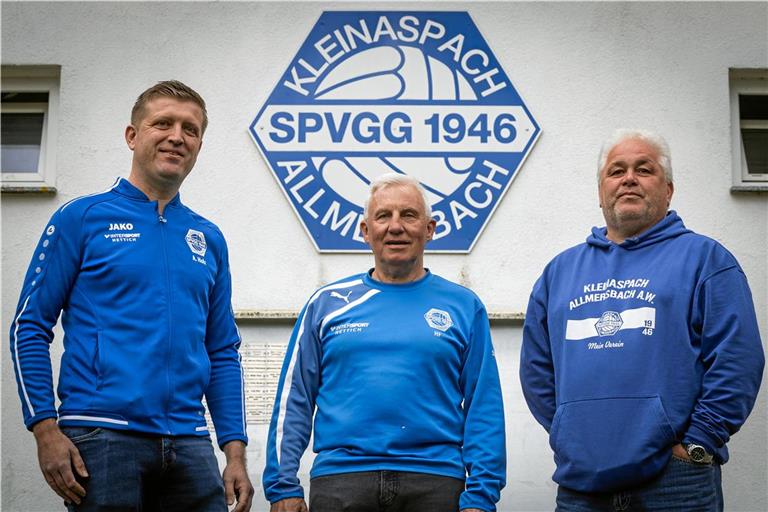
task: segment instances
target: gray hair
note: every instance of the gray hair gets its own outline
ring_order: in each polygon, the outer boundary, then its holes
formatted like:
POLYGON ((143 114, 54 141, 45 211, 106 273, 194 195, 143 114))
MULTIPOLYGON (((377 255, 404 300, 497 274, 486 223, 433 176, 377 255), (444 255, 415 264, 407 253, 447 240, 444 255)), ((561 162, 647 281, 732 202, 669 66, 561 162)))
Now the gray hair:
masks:
POLYGON ((363 215, 367 220, 369 205, 372 197, 378 190, 392 186, 412 186, 418 191, 422 199, 426 215, 428 219, 432 217, 432 209, 425 190, 418 180, 408 175, 396 173, 393 172, 380 175, 373 179, 370 184, 369 192, 364 204, 364 210, 363 215))
POLYGON ((659 164, 664 172, 667 183, 673 183, 673 173, 671 163, 671 154, 669 146, 665 139, 660 135, 649 130, 620 128, 616 130, 603 144, 599 155, 597 172, 598 184, 600 181, 600 173, 606 164, 608 155, 615 146, 627 140, 640 140, 648 144, 658 151, 659 155, 659 164))

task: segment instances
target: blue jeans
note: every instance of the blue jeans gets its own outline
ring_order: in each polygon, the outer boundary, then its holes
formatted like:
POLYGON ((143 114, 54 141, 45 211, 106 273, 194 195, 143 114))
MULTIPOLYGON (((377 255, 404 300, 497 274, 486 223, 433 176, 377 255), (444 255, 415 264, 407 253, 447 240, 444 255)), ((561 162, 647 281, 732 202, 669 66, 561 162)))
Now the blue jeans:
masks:
POLYGON ((311 512, 458 512, 460 494, 464 491, 464 481, 460 479, 421 473, 394 471, 367 471, 323 476, 312 478, 310 484, 310 499, 309 508, 311 512))
POLYGON ((182 436, 176 437, 164 437, 91 427, 61 427, 62 432, 73 441, 85 463, 89 476, 83 483, 87 493, 81 505, 68 505, 69 512, 146 512, 150 511, 175 512, 227 512, 222 480, 212 446, 210 437, 182 436))
POLYGON ((668 464, 658 476, 649 482, 634 488, 612 493, 584 493, 562 487, 558 488, 556 501, 557 505, 556 512, 591 512, 595 511, 616 512, 622 511, 707 512, 723 512, 723 500, 721 480, 721 469, 719 464, 698 464, 672 456, 668 464))

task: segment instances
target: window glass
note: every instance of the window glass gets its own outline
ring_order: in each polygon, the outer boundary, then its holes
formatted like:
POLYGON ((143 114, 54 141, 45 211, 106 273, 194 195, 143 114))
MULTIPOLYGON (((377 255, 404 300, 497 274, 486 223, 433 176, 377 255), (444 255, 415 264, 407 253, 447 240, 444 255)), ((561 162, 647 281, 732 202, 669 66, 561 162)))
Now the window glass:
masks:
POLYGON ((760 174, 768 174, 768 129, 748 129, 742 128, 741 132, 747 164, 747 171, 749 175, 760 174))
POLYGON ((34 173, 38 172, 44 122, 44 113, 2 113, 1 125, 0 166, 3 172, 11 172, 34 173))
POLYGON ((742 141, 744 150, 748 175, 768 174, 768 95, 748 94, 739 94, 739 106, 742 141))

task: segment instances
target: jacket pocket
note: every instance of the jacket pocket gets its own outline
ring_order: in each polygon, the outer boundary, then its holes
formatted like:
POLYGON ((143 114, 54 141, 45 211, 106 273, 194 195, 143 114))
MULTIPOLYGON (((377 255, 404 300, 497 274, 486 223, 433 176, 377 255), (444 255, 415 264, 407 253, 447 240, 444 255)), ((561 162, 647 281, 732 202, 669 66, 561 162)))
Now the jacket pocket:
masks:
POLYGON ((609 491, 636 485, 657 475, 668 462, 671 453, 669 447, 674 443, 675 435, 658 396, 593 399, 569 402, 560 405, 553 420, 550 443, 554 451, 557 468, 552 478, 562 486, 585 492, 609 491))

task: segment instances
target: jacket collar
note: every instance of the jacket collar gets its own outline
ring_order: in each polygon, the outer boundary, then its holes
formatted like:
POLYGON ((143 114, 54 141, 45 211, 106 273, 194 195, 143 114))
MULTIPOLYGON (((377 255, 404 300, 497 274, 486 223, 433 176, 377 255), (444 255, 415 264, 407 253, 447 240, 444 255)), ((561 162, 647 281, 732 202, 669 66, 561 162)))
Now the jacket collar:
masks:
MULTIPOLYGON (((124 178, 118 178, 118 179, 112 190, 122 195, 135 199, 150 202, 150 200, 145 193, 135 186, 128 180, 124 178)), ((169 201, 168 205, 176 205, 180 204, 180 193, 178 193, 169 201)))

